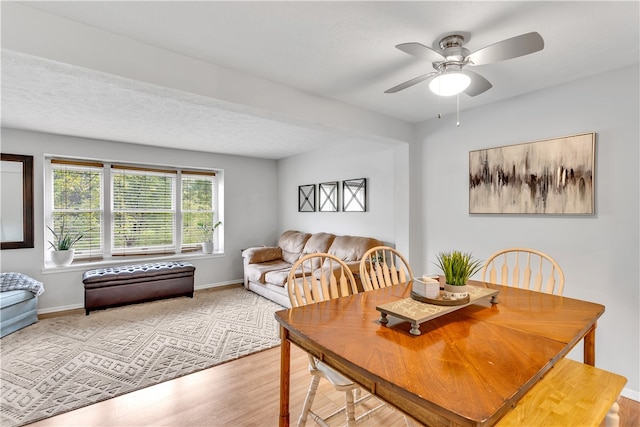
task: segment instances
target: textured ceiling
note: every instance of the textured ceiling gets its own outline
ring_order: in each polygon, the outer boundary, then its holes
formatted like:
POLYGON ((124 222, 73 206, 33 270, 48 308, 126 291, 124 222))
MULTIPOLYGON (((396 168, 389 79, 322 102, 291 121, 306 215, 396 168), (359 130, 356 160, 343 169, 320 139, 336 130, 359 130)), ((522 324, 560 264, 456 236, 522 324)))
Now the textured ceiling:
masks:
POLYGON ((11 127, 78 136, 167 147, 278 159, 309 151, 310 147, 326 146, 335 143, 328 133, 307 127, 293 125, 232 110, 222 102, 209 98, 140 82, 4 50, 2 55, 3 121, 10 121, 11 127))
MULTIPOLYGON (((419 122, 455 111, 455 97, 439 99, 422 83, 395 94, 383 94, 384 90, 431 70, 431 64, 416 59, 394 48, 396 44, 414 41, 430 46, 444 33, 461 30, 472 35, 466 46, 471 52, 501 40, 537 30, 545 39, 545 49, 529 56, 472 68, 493 83, 493 89, 475 97, 460 95, 460 108, 464 110, 639 62, 639 2, 429 2, 216 2, 51 2, 23 2, 22 4, 171 51, 313 94, 408 122, 419 122)), ((78 134, 89 131, 91 137, 165 145, 179 137, 183 148, 280 159, 344 137, 321 130, 261 118, 229 109, 220 101, 81 69, 23 56, 13 52, 3 52, 2 76, 3 102, 3 125, 22 128, 38 127, 49 132, 78 134), (86 122, 86 131, 77 128, 86 122)))

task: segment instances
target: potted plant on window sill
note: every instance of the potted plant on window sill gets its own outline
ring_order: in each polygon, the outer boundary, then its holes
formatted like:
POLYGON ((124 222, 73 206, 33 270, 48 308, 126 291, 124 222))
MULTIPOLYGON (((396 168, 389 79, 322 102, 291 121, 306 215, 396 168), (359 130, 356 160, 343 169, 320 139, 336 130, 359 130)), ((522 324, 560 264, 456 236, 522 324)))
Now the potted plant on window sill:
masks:
POLYGON ((445 298, 455 300, 466 298, 470 295, 468 293, 467 280, 483 266, 479 260, 475 260, 470 253, 463 253, 459 251, 452 251, 450 252, 440 252, 437 256, 437 261, 436 265, 443 271, 445 278, 444 292, 445 298))
POLYGON ((215 231, 222 223, 221 221, 217 221, 213 226, 205 224, 199 224, 198 226, 200 230, 202 239, 202 249, 203 253, 210 254, 214 252, 213 235, 215 231))
POLYGON ((54 264, 59 267, 70 265, 73 260, 75 251, 73 247, 79 240, 83 238, 83 232, 73 233, 66 229, 63 221, 59 232, 54 231, 51 227, 47 226, 53 235, 53 240, 48 241, 52 249, 51 254, 51 259, 54 264))

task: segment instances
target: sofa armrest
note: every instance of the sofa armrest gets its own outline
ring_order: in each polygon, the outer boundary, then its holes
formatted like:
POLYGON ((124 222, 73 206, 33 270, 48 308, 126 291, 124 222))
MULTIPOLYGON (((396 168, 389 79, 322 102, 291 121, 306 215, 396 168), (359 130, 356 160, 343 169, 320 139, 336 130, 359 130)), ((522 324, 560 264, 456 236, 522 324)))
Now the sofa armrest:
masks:
POLYGON ((247 264, 252 264, 265 262, 277 260, 282 259, 282 249, 279 247, 269 247, 265 246, 263 247, 254 247, 246 249, 242 253, 243 258, 247 264))

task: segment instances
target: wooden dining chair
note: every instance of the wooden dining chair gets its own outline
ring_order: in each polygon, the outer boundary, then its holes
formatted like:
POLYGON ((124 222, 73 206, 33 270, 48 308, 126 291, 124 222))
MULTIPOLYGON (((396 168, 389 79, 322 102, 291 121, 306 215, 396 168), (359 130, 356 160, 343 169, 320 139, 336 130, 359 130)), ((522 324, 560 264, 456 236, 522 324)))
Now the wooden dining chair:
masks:
MULTIPOLYGON (((359 385, 309 354, 309 368, 312 378, 297 425, 304 427, 309 416, 319 425, 327 427, 329 421, 346 412, 347 426, 355 426, 357 421, 367 418, 386 404, 382 403, 356 417, 355 412, 356 405, 369 399, 374 396, 368 393, 362 396, 359 385), (345 407, 331 414, 323 419, 311 409, 315 397, 319 382, 323 378, 330 382, 336 390, 345 393, 345 407)), ((358 293, 356 281, 348 265, 338 258, 330 254, 324 253, 313 253, 301 257, 291 268, 287 283, 289 296, 292 307, 297 307, 341 297, 352 295, 358 293)))
MULTIPOLYGON (((386 246, 378 246, 370 249, 363 255, 359 267, 359 272, 364 292, 395 285, 409 281, 414 277, 409 263, 403 255, 392 247, 386 246)), ((403 416, 406 426, 411 427, 415 425, 415 420, 404 413, 403 416)))
POLYGON ((413 274, 410 265, 403 255, 393 248, 386 246, 377 246, 367 251, 362 258, 360 263, 359 270, 361 280, 365 291, 390 286, 409 281, 413 279, 413 274))
POLYGON ((533 249, 525 248, 509 248, 498 251, 489 257, 485 263, 481 272, 482 281, 558 295, 562 295, 564 284, 564 274, 557 262, 547 254, 533 249))

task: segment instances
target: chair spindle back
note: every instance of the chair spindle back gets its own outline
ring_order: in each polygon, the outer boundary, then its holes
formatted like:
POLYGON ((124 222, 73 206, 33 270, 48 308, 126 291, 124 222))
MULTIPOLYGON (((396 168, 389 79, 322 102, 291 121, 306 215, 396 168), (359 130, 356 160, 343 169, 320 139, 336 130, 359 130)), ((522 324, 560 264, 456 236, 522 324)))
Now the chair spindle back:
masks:
POLYGON ((481 272, 482 281, 553 294, 562 295, 564 284, 564 274, 557 262, 547 254, 533 249, 525 248, 507 248, 499 251, 491 255, 486 262, 481 272), (498 269, 501 273, 498 279, 498 269))
POLYGON ((326 253, 312 253, 304 256, 294 263, 290 271, 288 279, 288 290, 292 307, 297 307, 313 303, 350 295, 358 293, 355 279, 347 264, 333 255, 326 253))
POLYGON ((394 285, 412 280, 414 277, 409 264, 402 254, 390 247, 386 246, 380 246, 369 249, 364 255, 361 260, 360 267, 360 275, 364 290, 366 291, 394 285))

